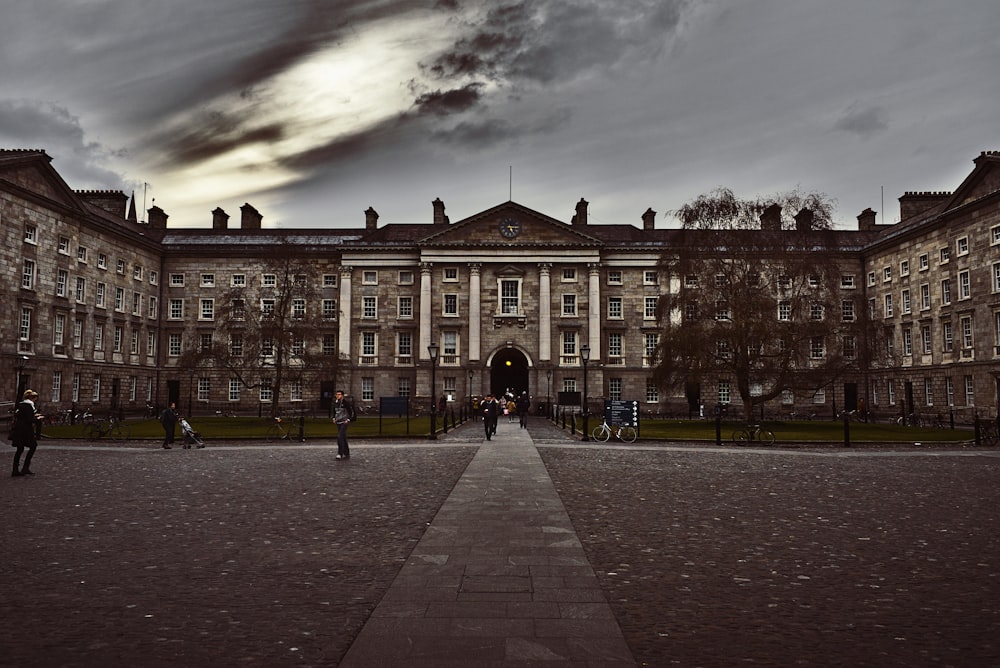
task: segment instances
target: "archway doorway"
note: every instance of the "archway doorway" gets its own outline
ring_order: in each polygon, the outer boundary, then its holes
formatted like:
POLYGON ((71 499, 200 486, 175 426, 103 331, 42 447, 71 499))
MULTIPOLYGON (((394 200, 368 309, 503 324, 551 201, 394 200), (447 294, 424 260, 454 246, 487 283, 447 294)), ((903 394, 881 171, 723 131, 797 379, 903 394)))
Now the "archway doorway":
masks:
POLYGON ((501 396, 510 391, 517 395, 525 391, 529 391, 529 384, 528 361, 525 355, 517 349, 511 348, 505 348, 496 353, 493 357, 490 368, 490 391, 496 396, 501 396))

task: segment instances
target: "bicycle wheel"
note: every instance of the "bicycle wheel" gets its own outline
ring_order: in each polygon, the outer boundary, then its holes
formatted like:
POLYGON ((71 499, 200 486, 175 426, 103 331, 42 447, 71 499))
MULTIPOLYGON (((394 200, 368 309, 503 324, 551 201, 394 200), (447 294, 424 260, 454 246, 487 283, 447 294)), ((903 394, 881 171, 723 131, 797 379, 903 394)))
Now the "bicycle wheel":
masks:
POLYGON ((766 445, 772 445, 775 441, 775 436, 773 432, 769 430, 760 430, 757 435, 760 443, 766 445))
POLYGON ((272 442, 282 440, 287 437, 285 432, 280 425, 274 424, 269 427, 265 437, 268 442, 272 442))
POLYGON ((126 424, 118 422, 111 426, 109 433, 110 437, 114 440, 119 441, 129 440, 130 436, 130 428, 126 424))
POLYGON ((597 427, 593 430, 592 435, 594 439, 602 442, 606 442, 610 439, 611 431, 606 425, 602 424, 597 427))
POLYGON ((750 433, 746 430, 738 430, 733 433, 732 437, 732 441, 738 445, 743 445, 750 441, 750 433))
POLYGON ((89 423, 84 426, 83 433, 84 438, 88 440, 97 440, 103 436, 104 432, 100 423, 89 423))
POLYGON ((637 438, 637 432, 635 428, 631 426, 625 426, 620 429, 619 434, 619 438, 624 442, 630 443, 634 443, 637 438))

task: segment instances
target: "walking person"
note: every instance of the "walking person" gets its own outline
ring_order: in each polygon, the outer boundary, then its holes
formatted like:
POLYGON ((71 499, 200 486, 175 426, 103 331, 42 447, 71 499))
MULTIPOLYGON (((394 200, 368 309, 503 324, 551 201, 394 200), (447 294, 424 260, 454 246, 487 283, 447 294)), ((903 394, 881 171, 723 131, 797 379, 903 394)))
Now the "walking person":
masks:
POLYGON ((43 416, 36 412, 34 401, 39 395, 32 390, 26 389, 22 396, 22 401, 17 404, 11 435, 12 446, 16 448, 13 464, 12 477, 33 475, 30 466, 37 444, 36 428, 43 416), (20 460, 26 449, 27 451, 24 461, 23 467, 20 467, 20 460))
POLYGON ((486 440, 491 440, 492 435, 496 433, 500 404, 492 394, 487 394, 485 398, 480 405, 480 410, 483 416, 486 440))
POLYGON ((520 423, 522 429, 526 428, 529 410, 531 402, 526 391, 523 391, 517 400, 516 405, 520 423))
POLYGON ((505 413, 508 417, 508 423, 513 423, 513 419, 514 415, 517 411, 517 404, 514 398, 510 397, 511 398, 506 399, 505 408, 505 413))
POLYGON ((334 416, 333 418, 338 427, 338 436, 337 440, 338 448, 337 460, 345 460, 350 458, 350 455, 347 432, 349 423, 356 418, 353 402, 345 396, 343 390, 337 390, 335 393, 334 416))
POLYGON ((175 439, 175 427, 178 419, 175 402, 171 402, 168 407, 163 410, 160 415, 160 420, 165 432, 164 440, 162 446, 163 449, 171 449, 175 439))

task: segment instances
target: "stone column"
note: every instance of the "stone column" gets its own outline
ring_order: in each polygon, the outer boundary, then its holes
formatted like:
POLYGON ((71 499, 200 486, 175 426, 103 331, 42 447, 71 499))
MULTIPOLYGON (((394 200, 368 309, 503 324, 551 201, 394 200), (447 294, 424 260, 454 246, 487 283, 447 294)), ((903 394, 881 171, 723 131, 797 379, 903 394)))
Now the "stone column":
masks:
POLYGON ((589 277, 588 320, 589 329, 588 340, 591 351, 591 359, 601 360, 601 318, 602 310, 600 290, 600 264, 593 263, 588 265, 589 277))
POLYGON ((540 361, 551 361, 551 290, 550 283, 551 263, 539 263, 539 334, 538 353, 540 361))
POLYGON ((468 357, 469 361, 481 359, 481 331, 482 323, 481 300, 481 263, 469 263, 469 319, 468 342, 469 348, 468 357))
POLYGON ((340 266, 340 295, 338 307, 339 329, 338 345, 340 357, 350 360, 351 354, 351 340, 352 306, 351 300, 352 288, 352 266, 340 266))
POLYGON ((421 275, 420 294, 419 331, 418 356, 419 360, 429 360, 429 354, 426 347, 432 342, 432 331, 431 327, 432 313, 432 293, 431 289, 432 279, 432 263, 420 263, 420 269, 421 275))

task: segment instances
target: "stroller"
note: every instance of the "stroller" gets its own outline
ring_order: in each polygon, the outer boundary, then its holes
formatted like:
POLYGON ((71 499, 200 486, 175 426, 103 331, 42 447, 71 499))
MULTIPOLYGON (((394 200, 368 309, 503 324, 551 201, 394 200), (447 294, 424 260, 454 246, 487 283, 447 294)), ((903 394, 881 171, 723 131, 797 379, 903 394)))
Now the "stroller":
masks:
POLYGON ((182 431, 183 443, 183 449, 189 449, 194 445, 198 448, 204 448, 205 446, 200 433, 194 430, 186 419, 182 417, 179 422, 182 431))

